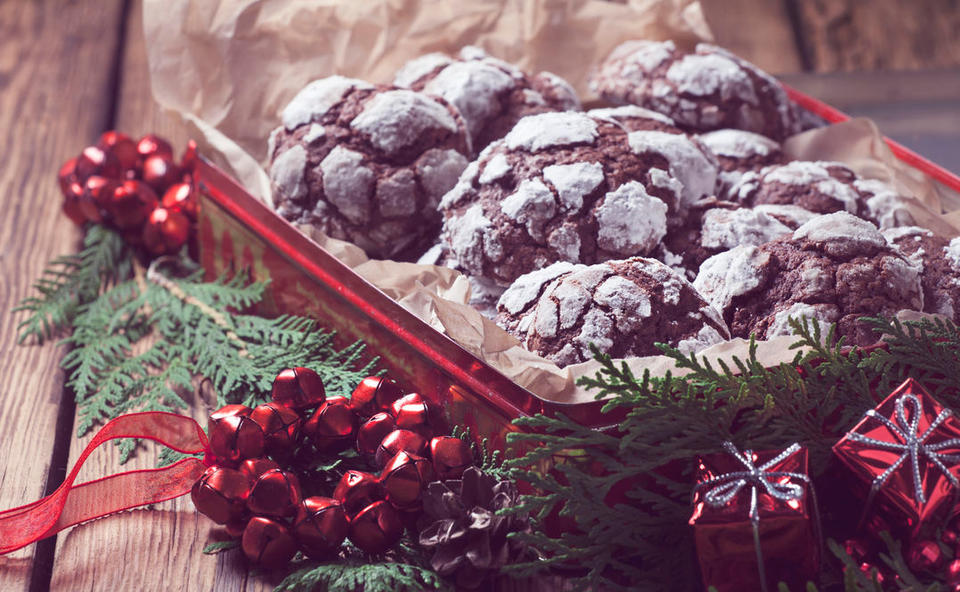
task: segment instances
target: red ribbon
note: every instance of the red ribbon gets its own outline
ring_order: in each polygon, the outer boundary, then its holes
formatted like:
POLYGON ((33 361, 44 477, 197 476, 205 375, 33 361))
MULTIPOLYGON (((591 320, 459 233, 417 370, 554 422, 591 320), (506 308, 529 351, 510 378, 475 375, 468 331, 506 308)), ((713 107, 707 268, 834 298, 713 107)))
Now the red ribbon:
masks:
POLYGON ((14 551, 76 524, 132 508, 175 498, 187 494, 206 468, 204 462, 196 458, 188 458, 158 469, 135 470, 116 474, 74 486, 74 482, 87 457, 101 444, 116 438, 137 438, 153 440, 182 453, 195 454, 207 451, 207 438, 201 426, 190 417, 163 412, 145 412, 121 416, 107 423, 95 436, 87 446, 63 484, 52 494, 38 501, 0 513, 0 555, 14 551))

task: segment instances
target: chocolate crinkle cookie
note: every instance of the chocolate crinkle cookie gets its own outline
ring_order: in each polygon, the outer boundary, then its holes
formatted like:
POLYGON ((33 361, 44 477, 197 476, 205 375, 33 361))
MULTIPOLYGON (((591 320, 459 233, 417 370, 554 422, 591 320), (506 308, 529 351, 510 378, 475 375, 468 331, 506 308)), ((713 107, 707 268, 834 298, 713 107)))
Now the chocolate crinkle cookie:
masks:
POLYGON ((838 162, 818 161, 793 161, 785 164, 768 166, 758 171, 747 172, 727 194, 730 199, 748 206, 763 204, 796 205, 815 213, 821 214, 845 211, 871 221, 883 228, 914 224, 914 220, 906 206, 905 200, 893 189, 881 181, 861 179, 853 170, 838 162))
POLYGON ((745 172, 758 171, 767 166, 788 162, 779 143, 762 135, 747 131, 731 129, 722 129, 698 135, 698 140, 715 155, 719 166, 719 196, 724 197, 736 185, 745 172))
POLYGON ((792 235, 758 246, 740 246, 707 259, 693 284, 704 297, 720 311, 734 336, 746 338, 754 333, 760 340, 792 333, 788 318, 814 318, 823 323, 837 323, 838 335, 846 337, 848 343, 867 345, 876 341, 876 336, 857 319, 863 316, 892 315, 903 309, 922 310, 924 301, 920 277, 921 270, 887 242, 878 229, 870 223, 845 212, 838 212, 818 217, 798 228, 792 235))
POLYGON ((795 207, 771 205, 754 208, 745 208, 733 203, 709 198, 696 204, 691 210, 684 225, 670 231, 663 241, 663 246, 657 257, 691 280, 696 277, 702 263, 711 256, 734 248, 740 245, 760 245, 791 234, 796 228, 817 215, 795 207))
POLYGON ((886 229, 882 233, 889 243, 893 244, 917 266, 922 270, 922 284, 924 296, 924 312, 943 315, 956 323, 960 323, 960 237, 949 240, 936 235, 932 231, 914 226, 886 229))
POLYGON ((580 110, 580 101, 571 85, 560 77, 547 72, 531 76, 512 65, 488 55, 480 48, 469 46, 462 49, 457 59, 441 53, 431 53, 412 60, 403 66, 396 74, 394 84, 442 97, 459 109, 465 121, 475 151, 480 151, 491 142, 502 137, 524 116, 551 111, 580 110))
POLYGON ((716 46, 700 43, 692 54, 679 50, 672 41, 640 41, 627 41, 618 46, 601 64, 591 81, 591 88, 605 99, 617 104, 631 103, 669 115, 680 127, 697 132, 728 128, 746 130, 779 140, 800 131, 796 106, 792 103, 781 85, 772 77, 755 66, 716 46))
POLYGON ((462 118, 456 108, 440 98, 405 89, 371 85, 362 81, 335 76, 312 82, 298 93, 282 112, 282 125, 271 133, 269 147, 269 173, 275 192, 274 202, 279 213, 288 220, 314 226, 330 236, 351 241, 365 250, 369 256, 388 258, 414 245, 434 238, 441 221, 436 207, 444 194, 453 187, 467 164, 470 144, 462 118))
POLYGON ((686 203, 715 184, 716 169, 709 166, 709 161, 686 137, 662 132, 634 132, 628 135, 619 124, 575 112, 558 112, 529 116, 521 120, 505 138, 490 145, 464 172, 455 187, 443 199, 440 206, 445 218, 441 238, 466 274, 488 278, 505 287, 521 275, 558 261, 591 264, 610 259, 621 259, 653 253, 667 231, 668 220, 681 220, 686 203))
POLYGON ((657 260, 637 257, 624 260, 614 260, 590 266, 560 262, 518 278, 498 301, 498 323, 521 341, 524 347, 562 366, 592 359, 591 345, 615 358, 661 354, 655 343, 666 343, 685 353, 695 352, 729 338, 728 330, 718 313, 696 291, 690 283, 657 260))

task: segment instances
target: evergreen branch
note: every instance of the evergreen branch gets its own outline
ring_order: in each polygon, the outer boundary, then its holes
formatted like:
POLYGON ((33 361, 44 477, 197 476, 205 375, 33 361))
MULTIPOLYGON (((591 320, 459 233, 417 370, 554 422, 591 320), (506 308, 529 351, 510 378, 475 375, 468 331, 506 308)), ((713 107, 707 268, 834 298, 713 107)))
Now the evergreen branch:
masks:
POLYGON ((343 559, 328 563, 307 562, 288 576, 275 588, 275 592, 307 592, 317 589, 327 592, 354 592, 359 589, 368 592, 419 592, 423 590, 434 590, 445 591, 451 589, 436 573, 429 569, 410 564, 397 562, 370 562, 354 559, 343 559))
MULTIPOLYGON (((532 432, 507 435, 521 455, 504 463, 514 478, 529 482, 536 494, 524 496, 516 511, 530 512, 537 526, 531 533, 513 535, 530 545, 543 559, 510 567, 526 576, 556 566, 575 566, 582 571, 570 584, 577 589, 695 590, 700 585, 694 578, 692 533, 687 524, 696 457, 720 452, 723 441, 732 440, 740 449, 773 450, 798 442, 809 448, 811 476, 815 478, 827 468, 832 446, 862 415, 908 376, 919 378, 943 404, 960 407, 960 331, 952 323, 939 321, 904 322, 876 319, 870 320, 883 335, 888 349, 864 350, 846 347, 833 328, 823 329, 816 322, 790 321, 796 336, 792 361, 768 368, 758 361, 754 342, 745 356, 724 364, 661 346, 683 376, 635 376, 626 365, 614 364, 608 356, 597 355, 601 370, 579 382, 606 400, 604 411, 626 408, 626 418, 608 435, 590 430, 564 417, 533 416, 515 421, 532 432), (577 528, 551 537, 545 526, 560 519, 574 522, 577 528)), ((881 589, 869 575, 841 560, 825 565, 824 580, 830 590, 842 584, 848 592, 873 592, 881 589)), ((883 561, 904 582, 915 582, 914 590, 933 584, 911 573, 893 541, 883 561)))
POLYGON ((18 324, 18 344, 32 338, 36 343, 42 343, 70 325, 80 310, 99 295, 101 287, 127 275, 132 264, 132 257, 119 234, 99 225, 94 225, 88 229, 84 239, 83 249, 77 254, 60 257, 52 261, 34 287, 39 294, 25 299, 12 311, 29 313, 27 317, 18 324))
MULTIPOLYGON (((218 405, 237 403, 253 406, 268 400, 273 378, 286 367, 303 366, 315 369, 324 381, 328 394, 348 395, 362 378, 375 372, 376 359, 364 360, 364 347, 360 342, 337 350, 333 333, 319 330, 314 320, 290 315, 271 319, 231 312, 234 308, 247 309, 261 300, 267 284, 250 282, 244 273, 206 283, 197 271, 180 278, 165 277, 160 269, 190 269, 189 261, 156 260, 147 272, 109 288, 84 305, 72 321, 74 332, 63 341, 72 346, 61 365, 68 373, 68 385, 74 389, 78 404, 78 434, 82 436, 99 423, 136 410, 176 411, 188 407, 183 394, 191 390, 194 377, 209 377, 218 395, 218 405)), ((131 443, 125 443, 124 456, 133 450, 131 443)))

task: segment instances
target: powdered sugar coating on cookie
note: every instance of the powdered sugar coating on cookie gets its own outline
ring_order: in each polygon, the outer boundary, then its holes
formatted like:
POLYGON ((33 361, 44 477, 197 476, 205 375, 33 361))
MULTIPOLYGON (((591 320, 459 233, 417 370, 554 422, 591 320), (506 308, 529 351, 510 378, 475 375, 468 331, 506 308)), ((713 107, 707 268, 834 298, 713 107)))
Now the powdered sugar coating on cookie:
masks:
POLYGON ((352 241, 374 257, 389 257, 413 245, 432 240, 441 220, 436 208, 442 196, 454 187, 467 162, 469 142, 463 120, 455 108, 442 99, 408 90, 379 87, 337 76, 311 83, 284 109, 284 124, 271 134, 268 170, 275 190, 274 201, 279 213, 292 222, 312 225, 332 237, 352 241))
POLYGON ((873 343, 876 339, 868 327, 858 319, 863 316, 892 315, 903 309, 921 310, 924 304, 919 269, 898 250, 889 246, 878 230, 869 223, 843 212, 817 218, 797 229, 792 235, 755 247, 739 247, 706 260, 694 284, 707 300, 720 309, 734 336, 747 337, 751 334, 764 339, 789 332, 788 317, 800 315, 837 322, 838 335, 846 336, 849 342, 861 345, 873 343))
POLYGON ((715 156, 692 138, 682 135, 656 131, 634 131, 627 136, 632 149, 639 155, 650 153, 661 155, 667 162, 670 175, 682 183, 681 200, 681 211, 699 199, 715 194, 718 170, 715 156))
POLYGON ((540 114, 522 118, 505 137, 504 141, 507 148, 513 150, 524 150, 528 152, 537 152, 547 148, 592 143, 597 137, 597 121, 584 114, 572 112, 557 112, 540 114))
POLYGON ((903 253, 914 267, 920 271, 924 297, 924 312, 943 315, 956 323, 960 323, 960 238, 955 238, 949 241, 927 229, 916 227, 899 227, 884 230, 883 235, 887 241, 903 253))
POLYGON ((559 263, 520 277, 505 291, 498 304, 498 323, 521 340, 525 347, 562 366, 584 361, 592 358, 591 345, 614 357, 642 356, 660 353, 654 344, 661 341, 677 347, 682 343, 685 351, 695 351, 727 339, 729 334, 718 314, 701 298, 689 283, 660 262, 652 259, 633 258, 588 266, 559 263))
POLYGON ((492 144, 467 168, 452 191, 445 196, 440 205, 445 217, 443 239, 468 274, 492 279, 505 286, 521 275, 557 261, 590 263, 652 253, 665 234, 670 217, 679 217, 683 185, 668 172, 670 150, 635 153, 622 126, 580 113, 543 113, 522 119, 504 139, 492 144), (478 227, 478 215, 488 222, 478 227))
POLYGON ((374 87, 365 81, 339 76, 332 76, 327 78, 316 80, 310 83, 295 95, 282 111, 281 120, 285 128, 290 131, 298 127, 320 119, 335 105, 341 101, 349 92, 355 89, 370 89, 374 87))
POLYGON ((580 110, 579 99, 571 86, 558 76, 546 72, 531 77, 512 65, 487 55, 482 49, 468 46, 462 49, 457 59, 439 54, 429 54, 413 60, 401 68, 395 77, 394 84, 442 97, 455 106, 463 116, 475 151, 479 151, 494 140, 500 138, 524 116, 553 111, 580 110))
POLYGON ((778 142, 764 136, 749 131, 730 129, 720 129, 697 136, 701 143, 709 149, 716 157, 719 168, 719 181, 721 196, 726 199, 729 192, 739 181, 745 172, 758 171, 767 166, 786 163, 786 159, 778 142))
POLYGON ((797 205, 815 213, 823 214, 844 211, 863 217, 868 217, 865 194, 856 188, 858 177, 853 171, 841 163, 818 161, 793 161, 785 164, 768 166, 759 171, 746 172, 729 192, 729 198, 747 206, 766 204, 787 205, 797 205))
POLYGON ((630 41, 617 47, 601 64, 591 81, 591 88, 613 103, 639 105, 668 115, 680 126, 690 131, 705 131, 727 128, 747 130, 779 140, 800 130, 797 111, 780 84, 757 67, 716 46, 700 43, 693 53, 681 52, 672 42, 630 41))

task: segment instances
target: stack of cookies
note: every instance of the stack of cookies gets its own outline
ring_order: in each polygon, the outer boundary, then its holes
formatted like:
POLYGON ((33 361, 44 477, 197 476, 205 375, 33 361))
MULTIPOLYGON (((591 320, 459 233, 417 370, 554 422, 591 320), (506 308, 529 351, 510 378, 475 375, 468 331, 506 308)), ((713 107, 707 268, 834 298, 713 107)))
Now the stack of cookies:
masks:
POLYGON ((787 319, 805 317, 833 323, 849 343, 868 344, 875 338, 857 319, 866 315, 893 315, 904 308, 939 313, 960 321, 960 238, 950 242, 916 226, 903 198, 881 182, 863 179, 841 163, 788 161, 780 142, 808 127, 813 119, 792 103, 776 79, 720 48, 705 43, 686 53, 670 42, 634 41, 621 44, 595 71, 592 87, 611 106, 583 112, 572 86, 551 73, 530 74, 469 46, 456 57, 431 53, 405 64, 390 87, 335 76, 310 83, 283 111, 281 124, 270 137, 269 158, 278 212, 290 221, 310 224, 336 238, 351 240, 375 257, 413 259, 462 271, 473 285, 471 304, 518 338, 525 347, 563 366, 591 359, 593 348, 617 357, 659 354, 658 342, 692 353, 732 337, 770 338, 792 332, 787 319))

